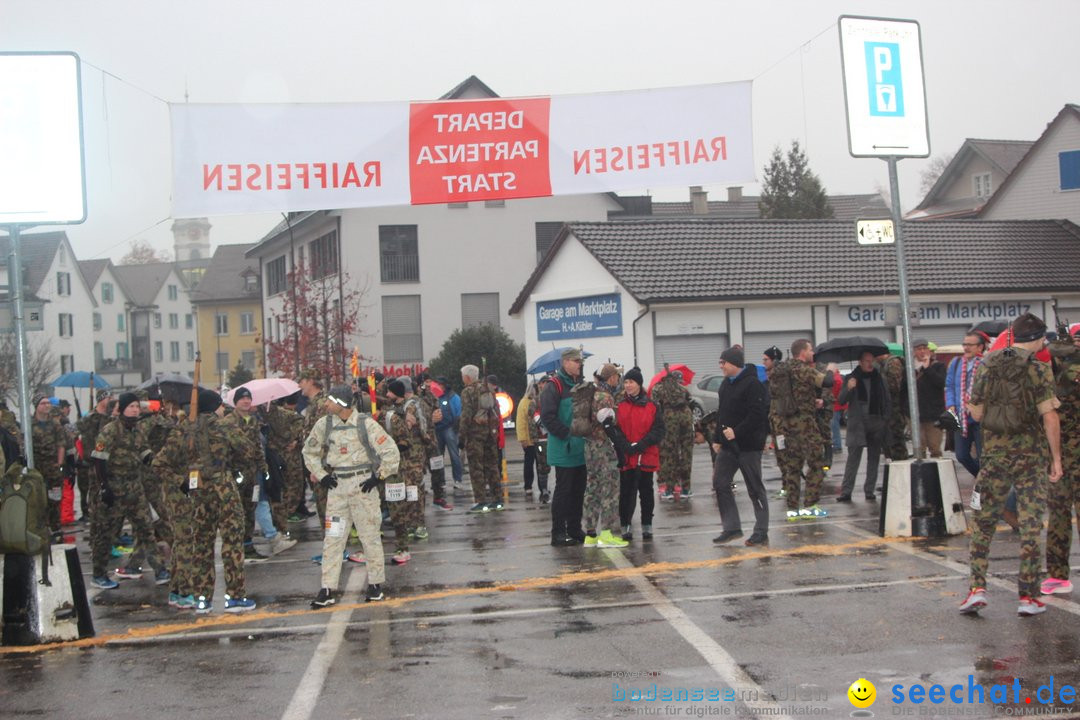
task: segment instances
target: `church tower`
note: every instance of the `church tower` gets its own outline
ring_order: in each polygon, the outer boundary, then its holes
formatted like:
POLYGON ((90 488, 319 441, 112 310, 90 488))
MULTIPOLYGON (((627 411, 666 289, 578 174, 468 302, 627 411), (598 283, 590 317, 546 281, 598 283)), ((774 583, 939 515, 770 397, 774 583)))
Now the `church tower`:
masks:
POLYGON ((206 261, 212 257, 209 233, 211 226, 206 217, 175 220, 172 226, 174 242, 175 261, 183 266, 191 261, 206 261))

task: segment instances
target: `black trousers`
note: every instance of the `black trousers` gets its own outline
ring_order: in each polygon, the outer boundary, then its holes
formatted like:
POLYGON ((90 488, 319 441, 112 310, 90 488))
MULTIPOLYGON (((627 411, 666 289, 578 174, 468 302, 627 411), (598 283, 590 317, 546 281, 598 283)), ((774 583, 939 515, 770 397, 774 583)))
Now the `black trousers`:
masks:
POLYGON ((619 504, 620 524, 624 526, 630 525, 637 506, 637 499, 640 494, 641 506, 641 525, 652 525, 655 502, 653 490, 653 472, 637 469, 629 469, 621 472, 620 477, 620 493, 619 504))
POLYGON ((552 518, 552 538, 558 538, 569 535, 580 539, 585 538, 582 526, 583 504, 587 479, 586 465, 571 467, 555 467, 556 482, 551 504, 552 518))

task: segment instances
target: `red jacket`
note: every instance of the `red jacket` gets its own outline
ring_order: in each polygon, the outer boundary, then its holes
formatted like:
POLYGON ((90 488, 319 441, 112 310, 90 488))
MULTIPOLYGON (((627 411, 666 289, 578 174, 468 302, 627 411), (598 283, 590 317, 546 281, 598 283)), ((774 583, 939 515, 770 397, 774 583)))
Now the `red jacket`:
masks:
POLYGON ((618 405, 616 411, 616 422, 629 444, 638 443, 638 453, 628 453, 626 462, 621 470, 640 468, 651 473, 659 469, 659 443, 663 437, 664 429, 662 417, 655 403, 643 393, 636 400, 626 396, 618 405))

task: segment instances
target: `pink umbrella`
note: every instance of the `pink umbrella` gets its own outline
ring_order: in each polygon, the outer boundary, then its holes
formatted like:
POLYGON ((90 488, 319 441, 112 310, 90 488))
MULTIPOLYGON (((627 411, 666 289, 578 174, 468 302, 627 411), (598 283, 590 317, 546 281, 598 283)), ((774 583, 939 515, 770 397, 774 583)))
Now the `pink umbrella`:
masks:
POLYGON ((268 378, 264 379, 255 379, 229 391, 225 397, 225 402, 231 406, 235 406, 234 395, 241 388, 245 388, 251 392, 253 405, 262 405, 293 394, 300 390, 299 385, 291 379, 283 378, 268 378))

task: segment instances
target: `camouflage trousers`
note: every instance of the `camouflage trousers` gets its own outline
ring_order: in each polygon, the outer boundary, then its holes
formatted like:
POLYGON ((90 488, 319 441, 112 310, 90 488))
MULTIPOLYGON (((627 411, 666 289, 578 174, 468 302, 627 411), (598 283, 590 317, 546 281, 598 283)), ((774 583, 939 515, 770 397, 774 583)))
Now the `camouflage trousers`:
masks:
POLYGON ((664 413, 664 437, 660 445, 660 465, 658 473, 658 484, 667 485, 669 489, 679 486, 684 494, 691 489, 691 475, 694 432, 692 415, 688 412, 664 413))
POLYGON ((423 482, 423 465, 415 463, 403 463, 399 468, 399 481, 405 483, 407 493, 410 486, 416 486, 417 500, 413 501, 407 500, 388 502, 390 513, 390 519, 395 531, 395 551, 407 551, 409 547, 409 531, 425 525, 424 515, 426 500, 426 492, 423 482))
POLYGON ((1080 458, 1069 459, 1067 449, 1063 448, 1064 475, 1058 482, 1049 484, 1048 491, 1048 523, 1046 543, 1046 560, 1047 576, 1067 580, 1070 575, 1069 555, 1070 555, 1073 530, 1073 514, 1080 520, 1080 479, 1076 476, 1080 468, 1080 458))
MULTIPOLYGON (((156 552, 158 547, 157 543, 162 542, 171 546, 173 542, 173 532, 167 507, 164 501, 162 482, 158 476, 147 470, 141 474, 143 490, 147 503, 153 508, 153 512, 148 512, 148 517, 151 522, 152 549, 156 552), (153 513, 157 513, 157 520, 153 520, 153 513)), ((149 548, 137 540, 132 554, 124 564, 133 567, 139 567, 147 556, 149 548)))
MULTIPOLYGON (((134 550, 125 563, 128 568, 140 568, 144 559, 157 572, 165 567, 159 558, 150 509, 150 502, 146 495, 146 486, 140 477, 125 477, 114 476, 110 481, 110 486, 115 498, 112 510, 121 518, 126 517, 131 526, 134 543, 134 550)), ((103 540, 109 545, 105 550, 106 557, 111 550, 111 544, 114 537, 107 537, 103 540)))
POLYGON ((602 441, 587 439, 585 443, 585 455, 587 474, 587 481, 583 505, 583 526, 590 535, 597 535, 605 530, 609 530, 615 533, 621 532, 619 510, 620 476, 617 457, 614 448, 607 439, 602 441))
POLYGON ((906 441, 908 418, 898 411, 894 400, 893 410, 888 419, 886 437, 885 455, 892 460, 902 460, 910 457, 906 441))
POLYGON ((810 507, 818 504, 824 476, 822 450, 822 439, 816 423, 812 418, 807 418, 807 422, 786 424, 777 429, 777 462, 781 472, 783 488, 786 494, 787 510, 796 510, 800 509, 800 498, 802 494, 803 507, 810 507), (784 450, 779 448, 780 437, 783 437, 784 450), (805 469, 805 489, 802 484, 805 469))
POLYGON ((196 596, 212 597, 216 577, 214 565, 214 545, 219 531, 222 539, 221 553, 227 593, 232 597, 241 598, 246 596, 244 576, 244 512, 237 483, 227 474, 211 479, 201 478, 199 488, 190 491, 192 505, 191 582, 192 593, 196 596))
POLYGON ((494 503, 502 500, 501 468, 499 463, 497 439, 494 435, 478 435, 466 437, 466 449, 470 479, 475 503, 494 503))
POLYGON ((193 509, 192 500, 182 492, 180 482, 187 482, 187 478, 173 476, 163 478, 163 498, 170 520, 172 533, 170 570, 171 576, 170 591, 182 595, 192 594, 191 582, 193 567, 192 561, 193 549, 193 509))
POLYGON ((293 513, 298 507, 305 495, 306 484, 305 479, 306 475, 301 456, 297 453, 285 453, 285 485, 282 491, 282 497, 287 515, 293 513))
POLYGON ((255 506, 257 503, 257 496, 255 476, 253 471, 250 476, 245 471, 243 483, 236 483, 242 505, 244 525, 244 534, 243 539, 245 543, 250 542, 253 536, 255 525, 255 506))
POLYGON ((101 577, 106 575, 111 557, 111 549, 116 538, 122 528, 124 516, 119 502, 115 500, 112 506, 107 506, 101 501, 100 484, 95 474, 91 477, 89 489, 90 522, 90 535, 89 540, 92 564, 92 577, 101 577))
MULTIPOLYGON (((50 466, 42 466, 35 463, 35 467, 42 474, 47 492, 51 494, 55 493, 62 487, 63 481, 58 469, 54 464, 50 466)), ((60 501, 59 497, 55 500, 50 496, 47 501, 47 511, 48 527, 54 532, 61 530, 60 501)))
POLYGON ((1042 517, 1046 502, 1047 466, 1037 454, 1019 453, 997 453, 983 456, 978 482, 981 510, 975 511, 970 546, 971 588, 985 588, 989 549, 1011 485, 1017 491, 1019 529, 1021 540, 1018 584, 1019 596, 1040 596, 1041 564, 1040 534, 1042 529, 1042 517))

